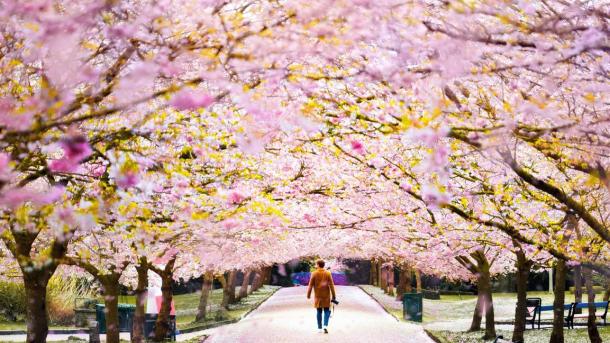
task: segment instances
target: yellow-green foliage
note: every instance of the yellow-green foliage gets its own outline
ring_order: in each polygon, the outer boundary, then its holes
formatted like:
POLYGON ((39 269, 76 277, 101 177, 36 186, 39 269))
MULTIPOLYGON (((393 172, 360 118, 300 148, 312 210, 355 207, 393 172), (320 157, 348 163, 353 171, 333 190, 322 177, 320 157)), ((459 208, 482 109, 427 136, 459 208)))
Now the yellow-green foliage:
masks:
POLYGON ((4 280, 0 280, 0 321, 17 321, 25 318, 26 308, 26 302, 25 289, 21 284, 4 280))
MULTIPOLYGON (((47 290, 47 305, 50 322, 56 325, 68 325, 73 321, 74 313, 73 309, 76 299, 80 297, 91 298, 96 297, 96 294, 92 291, 89 283, 83 279, 54 276, 49 282, 47 290)), ((25 288, 20 280, 16 281, 0 281, 0 321, 18 321, 25 320, 26 310, 26 301, 25 288)))

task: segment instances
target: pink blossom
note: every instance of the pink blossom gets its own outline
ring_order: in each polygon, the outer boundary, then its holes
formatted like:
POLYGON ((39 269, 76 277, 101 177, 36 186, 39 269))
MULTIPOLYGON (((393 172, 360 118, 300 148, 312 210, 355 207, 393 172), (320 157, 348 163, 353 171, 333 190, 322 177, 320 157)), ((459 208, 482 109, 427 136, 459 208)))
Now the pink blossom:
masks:
POLYGON ((363 145, 360 141, 356 140, 351 140, 350 143, 352 151, 353 151, 358 154, 363 155, 366 153, 366 152, 363 145))
POLYGON ((21 188, 16 188, 10 189, 0 195, 0 206, 13 209, 27 202, 31 202, 36 205, 46 205, 56 201, 64 194, 64 187, 52 187, 48 192, 42 193, 34 192, 21 188))
POLYGON ((438 188, 432 185, 424 185, 422 188, 422 197, 428 206, 435 208, 439 207, 441 205, 448 203, 450 200, 450 195, 445 192, 441 192, 438 188))
POLYGON ((400 184, 400 188, 407 192, 409 192, 413 189, 412 188, 411 184, 405 181, 402 181, 400 184))
POLYGON ((304 214, 303 219, 304 217, 304 220, 310 223, 315 223, 315 217, 309 214, 304 214))
POLYGON ((227 202, 230 204, 239 204, 243 202, 246 198, 247 197, 237 191, 233 190, 234 191, 229 192, 227 202))
POLYGON ((54 160, 49 163, 49 170, 55 173, 68 173, 75 172, 77 169, 79 165, 80 164, 76 161, 68 159, 65 159, 61 158, 63 159, 54 160))
POLYGON ((53 172, 74 172, 78 167, 81 162, 92 154, 92 150, 85 137, 80 135, 76 136, 68 137, 59 142, 64 151, 64 155, 61 159, 52 161, 49 165, 49 169, 53 172))
POLYGON ((183 89, 174 96, 169 104, 178 110, 195 110, 201 108, 206 108, 212 104, 217 100, 212 96, 207 93, 199 91, 195 91, 183 89))
POLYGON ((10 162, 10 158, 8 154, 4 153, 0 153, 0 181, 5 182, 7 182, 10 178, 12 171, 12 169, 9 164, 10 162))
POLYGON ((139 177, 136 171, 130 170, 127 171, 119 175, 115 178, 116 185, 120 188, 125 189, 133 187, 137 185, 139 181, 139 177))
POLYGON ((239 225, 239 223, 237 221, 229 219, 230 220, 224 220, 222 223, 222 225, 225 229, 230 230, 237 228, 239 225))

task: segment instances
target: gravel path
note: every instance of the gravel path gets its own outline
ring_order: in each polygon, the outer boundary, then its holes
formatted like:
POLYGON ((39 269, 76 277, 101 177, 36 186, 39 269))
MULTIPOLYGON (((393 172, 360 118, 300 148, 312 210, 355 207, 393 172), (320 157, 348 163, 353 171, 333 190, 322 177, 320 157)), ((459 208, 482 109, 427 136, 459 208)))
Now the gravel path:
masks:
POLYGON ((209 330, 205 333, 212 336, 204 342, 209 343, 220 343, 225 342, 236 343, 279 342, 330 342, 334 343, 349 342, 407 342, 420 343, 433 342, 425 333, 422 327, 418 325, 399 322, 393 317, 387 313, 372 299, 358 287, 344 286, 337 286, 337 295, 340 305, 336 307, 336 312, 332 314, 329 325, 329 334, 318 333, 314 309, 311 301, 306 299, 306 287, 283 288, 279 291, 244 319, 237 323, 209 330))

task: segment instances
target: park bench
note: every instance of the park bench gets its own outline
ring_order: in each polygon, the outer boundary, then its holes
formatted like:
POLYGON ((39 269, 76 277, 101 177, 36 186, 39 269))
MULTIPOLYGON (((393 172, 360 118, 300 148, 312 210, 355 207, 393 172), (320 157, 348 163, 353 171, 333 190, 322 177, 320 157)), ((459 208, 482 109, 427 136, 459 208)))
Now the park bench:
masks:
MULTIPOLYGON (((588 309, 589 303, 572 303, 569 312, 567 319, 566 317, 566 322, 569 328, 574 328, 574 319, 584 318, 588 318, 588 314, 577 314, 577 309, 588 309)), ((598 302, 592 303, 596 309, 601 309, 603 310, 599 312, 596 310, 596 318, 598 317, 603 320, 604 326, 607 324, 608 304, 609 304, 608 300, 603 302, 598 302)))
MULTIPOLYGON (((526 324, 531 323, 532 330, 537 322, 538 329, 540 329, 541 320, 541 316, 542 312, 553 312, 553 305, 541 305, 542 298, 526 298, 526 307, 527 311, 526 316, 526 324)), ((568 309, 568 316, 570 316, 573 304, 564 304, 564 311, 568 309)), ((566 325, 568 322, 568 317, 566 317, 566 325)))

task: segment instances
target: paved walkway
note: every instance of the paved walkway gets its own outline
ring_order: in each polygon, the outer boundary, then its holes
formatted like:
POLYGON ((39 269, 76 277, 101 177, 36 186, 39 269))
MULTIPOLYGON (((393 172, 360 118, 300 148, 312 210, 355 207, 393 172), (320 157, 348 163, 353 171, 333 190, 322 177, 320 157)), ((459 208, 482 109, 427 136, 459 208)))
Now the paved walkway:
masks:
POLYGON ((408 342, 419 343, 434 342, 424 333, 422 326, 400 322, 386 312, 372 299, 357 287, 345 286, 337 286, 337 295, 340 305, 335 307, 337 311, 332 314, 329 325, 329 334, 318 333, 314 309, 311 300, 306 300, 306 287, 282 288, 256 310, 239 322, 206 331, 210 336, 204 343, 211 343, 304 342, 330 342, 335 343, 350 342, 408 342))

